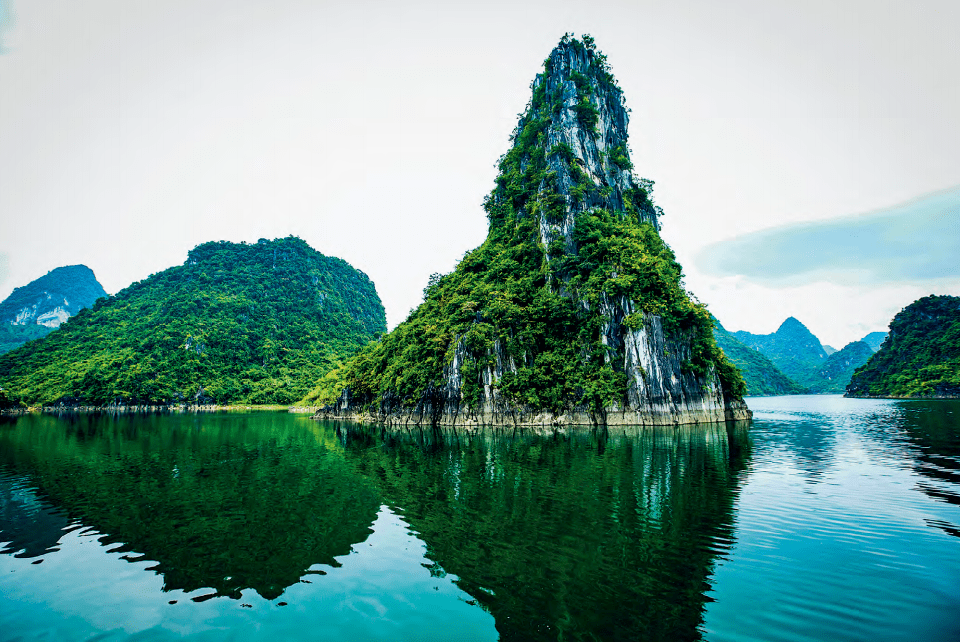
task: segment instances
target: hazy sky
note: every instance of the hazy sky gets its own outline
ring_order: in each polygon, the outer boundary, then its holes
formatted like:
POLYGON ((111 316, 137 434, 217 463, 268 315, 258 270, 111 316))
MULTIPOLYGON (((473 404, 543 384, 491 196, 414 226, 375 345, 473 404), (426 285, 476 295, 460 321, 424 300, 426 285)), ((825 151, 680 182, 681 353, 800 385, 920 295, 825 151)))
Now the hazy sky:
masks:
POLYGON ((895 312, 925 294, 960 294, 960 260, 951 264, 960 236, 960 56, 957 52, 960 2, 808 1, 735 0, 726 2, 361 2, 180 0, 0 0, 0 297, 60 265, 83 263, 92 268, 109 293, 185 260, 188 249, 208 240, 250 241, 296 234, 325 254, 342 257, 374 279, 393 327, 418 303, 430 272, 450 272, 464 252, 481 244, 487 228, 481 205, 541 63, 564 32, 591 33, 608 59, 632 110, 630 137, 637 174, 656 181, 655 200, 665 210, 662 233, 678 254, 690 288, 730 330, 770 333, 790 314, 835 348, 885 326, 895 312))

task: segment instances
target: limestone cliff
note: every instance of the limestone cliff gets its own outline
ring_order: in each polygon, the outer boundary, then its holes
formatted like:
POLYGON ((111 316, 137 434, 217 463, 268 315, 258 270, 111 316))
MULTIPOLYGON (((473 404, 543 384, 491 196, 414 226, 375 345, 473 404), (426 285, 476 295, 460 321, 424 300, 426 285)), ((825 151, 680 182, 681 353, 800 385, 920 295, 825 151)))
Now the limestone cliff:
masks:
POLYGON ((74 265, 57 268, 24 286, 16 288, 0 305, 0 354, 4 354, 32 340, 45 336, 83 309, 92 306, 98 298, 107 296, 91 269, 83 265, 74 265))
POLYGON ((24 286, 15 289, 0 305, 0 323, 24 326, 35 324, 55 328, 82 309, 91 306, 98 298, 108 296, 90 268, 83 265, 74 265, 57 268, 24 286))
POLYGON ((627 143, 628 114, 621 91, 589 35, 581 41, 564 36, 532 84, 533 95, 514 132, 511 149, 500 160, 496 187, 483 203, 491 226, 485 244, 467 254, 452 274, 434 276, 425 291, 425 302, 401 325, 316 388, 312 399, 330 399, 332 390, 341 394, 317 416, 365 418, 388 423, 475 424, 669 424, 711 422, 750 416, 742 400, 743 380, 715 345, 709 313, 683 289, 681 268, 659 234, 659 210, 650 199, 653 182, 635 177, 627 143))

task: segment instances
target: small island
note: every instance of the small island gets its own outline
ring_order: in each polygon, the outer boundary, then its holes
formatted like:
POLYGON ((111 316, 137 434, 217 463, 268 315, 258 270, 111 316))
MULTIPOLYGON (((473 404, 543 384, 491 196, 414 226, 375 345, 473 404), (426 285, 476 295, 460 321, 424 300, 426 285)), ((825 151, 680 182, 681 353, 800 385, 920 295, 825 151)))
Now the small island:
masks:
POLYGON ((500 425, 673 425, 749 418, 742 377, 716 344, 710 312, 685 291, 680 264, 659 234, 660 209, 651 201, 652 181, 635 176, 627 139, 628 114, 622 92, 592 38, 563 37, 532 84, 533 94, 514 131, 512 148, 501 158, 496 185, 484 202, 490 228, 484 244, 467 254, 451 274, 434 276, 424 291, 424 302, 397 328, 330 375, 310 394, 309 401, 328 404, 316 416, 377 421, 389 424, 500 425))

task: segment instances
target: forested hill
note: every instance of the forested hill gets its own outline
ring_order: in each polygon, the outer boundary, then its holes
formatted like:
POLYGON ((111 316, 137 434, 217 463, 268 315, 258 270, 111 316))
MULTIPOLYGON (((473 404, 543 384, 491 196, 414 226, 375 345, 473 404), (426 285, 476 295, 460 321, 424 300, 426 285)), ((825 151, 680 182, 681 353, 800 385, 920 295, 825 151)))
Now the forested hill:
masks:
POLYGON ((864 366, 855 372, 847 389, 846 397, 960 397, 960 297, 931 295, 920 299, 903 309, 891 322, 888 336, 879 349, 864 366))
POLYGON ((316 380, 386 329, 383 306, 370 279, 341 259, 322 255, 297 237, 252 243, 209 242, 194 248, 183 265, 164 270, 77 314, 54 333, 0 357, 0 385, 8 395, 29 404, 65 402, 86 404, 199 402, 204 403, 289 403, 301 398, 316 380))
POLYGON ((811 393, 820 394, 842 394, 856 369, 863 365, 871 358, 873 351, 867 343, 861 340, 850 343, 840 350, 829 355, 822 366, 805 381, 811 393))

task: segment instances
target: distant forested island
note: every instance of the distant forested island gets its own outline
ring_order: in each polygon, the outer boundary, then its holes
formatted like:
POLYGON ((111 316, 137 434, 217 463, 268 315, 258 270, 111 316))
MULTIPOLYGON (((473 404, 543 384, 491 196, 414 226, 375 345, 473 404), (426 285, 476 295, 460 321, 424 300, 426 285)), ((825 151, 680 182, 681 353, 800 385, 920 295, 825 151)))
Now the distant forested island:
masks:
POLYGON ((891 322, 889 335, 877 353, 862 367, 855 372, 846 391, 848 397, 960 398, 960 297, 931 295, 917 300, 898 313, 891 322))

